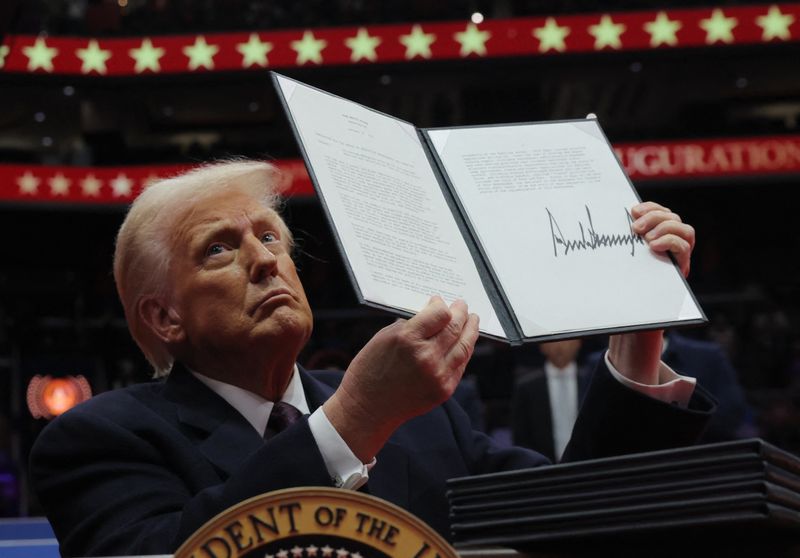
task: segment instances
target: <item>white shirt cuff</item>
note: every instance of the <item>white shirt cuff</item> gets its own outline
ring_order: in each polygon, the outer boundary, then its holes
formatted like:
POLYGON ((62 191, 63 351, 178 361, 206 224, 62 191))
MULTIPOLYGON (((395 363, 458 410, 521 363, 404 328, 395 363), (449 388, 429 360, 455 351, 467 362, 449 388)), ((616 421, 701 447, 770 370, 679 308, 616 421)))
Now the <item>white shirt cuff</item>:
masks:
POLYGON ((649 385, 636 382, 622 375, 612 364, 606 350, 605 357, 605 363, 612 375, 625 386, 656 399, 667 403, 676 404, 683 409, 687 407, 696 386, 696 378, 679 375, 662 361, 659 364, 657 385, 649 385))
POLYGON ((365 465, 356 457, 331 423, 321 407, 309 416, 308 423, 312 434, 317 444, 333 483, 336 487, 355 490, 365 484, 368 479, 368 472, 375 463, 375 459, 369 464, 365 465))

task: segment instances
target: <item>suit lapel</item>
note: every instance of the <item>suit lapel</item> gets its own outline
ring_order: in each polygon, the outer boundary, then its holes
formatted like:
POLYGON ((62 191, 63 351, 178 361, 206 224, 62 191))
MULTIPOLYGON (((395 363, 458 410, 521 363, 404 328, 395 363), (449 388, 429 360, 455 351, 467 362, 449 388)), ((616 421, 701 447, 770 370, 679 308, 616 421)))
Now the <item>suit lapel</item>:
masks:
POLYGON ((176 363, 167 381, 165 396, 176 404, 178 421, 194 430, 194 436, 190 435, 199 451, 213 464, 228 476, 237 470, 245 458, 263 446, 263 439, 242 415, 195 377, 180 364, 176 363))

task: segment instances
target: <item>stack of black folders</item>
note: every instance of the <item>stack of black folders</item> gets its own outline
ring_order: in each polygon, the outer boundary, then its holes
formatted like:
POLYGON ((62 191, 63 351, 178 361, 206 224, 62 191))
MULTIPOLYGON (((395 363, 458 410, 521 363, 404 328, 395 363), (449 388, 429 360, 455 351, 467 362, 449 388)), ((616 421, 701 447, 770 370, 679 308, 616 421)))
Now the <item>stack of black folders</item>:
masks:
POLYGON ((452 531, 456 548, 505 547, 557 555, 676 556, 800 556, 800 459, 759 439, 753 439, 637 454, 450 480, 448 486, 452 531))

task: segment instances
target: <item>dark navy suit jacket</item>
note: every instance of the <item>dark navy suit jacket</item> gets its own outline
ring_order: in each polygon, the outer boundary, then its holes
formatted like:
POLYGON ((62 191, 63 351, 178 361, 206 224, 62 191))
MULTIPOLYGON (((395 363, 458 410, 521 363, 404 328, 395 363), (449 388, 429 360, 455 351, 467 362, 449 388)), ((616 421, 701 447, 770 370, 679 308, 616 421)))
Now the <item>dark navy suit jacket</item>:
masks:
MULTIPOLYGON (((546 371, 542 368, 538 368, 521 377, 515 388, 512 403, 512 433, 514 444, 536 450, 552 461, 556 461, 550 398, 546 371)), ((592 369, 585 366, 579 366, 577 372, 577 397, 579 406, 586 394, 591 380, 592 369)))
MULTIPOLYGON (((265 442, 242 415, 178 364, 168 379, 100 394, 56 419, 38 437, 31 454, 31 478, 66 556, 170 553, 211 517, 244 499, 277 489, 313 485, 329 486, 333 484, 305 419, 265 442)), ((448 510, 444 484, 449 478, 543 465, 548 461, 540 454, 520 448, 502 449, 495 447, 487 436, 472 431, 462 409, 453 400, 401 426, 379 453, 367 486, 368 492, 406 508, 449 539, 448 510)), ((703 428, 715 404, 701 390, 696 393, 692 410, 684 410, 652 400, 620 385, 601 364, 585 400, 567 455, 571 460, 691 444, 703 428)), ((314 410, 330 397, 342 374, 300 372, 310 409, 314 410)))

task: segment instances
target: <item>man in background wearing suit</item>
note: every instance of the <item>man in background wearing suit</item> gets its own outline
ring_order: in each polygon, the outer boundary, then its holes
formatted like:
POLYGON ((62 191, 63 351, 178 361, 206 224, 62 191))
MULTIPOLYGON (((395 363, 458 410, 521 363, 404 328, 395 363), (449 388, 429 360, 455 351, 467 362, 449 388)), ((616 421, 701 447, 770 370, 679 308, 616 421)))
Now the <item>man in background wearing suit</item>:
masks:
POLYGON ((588 388, 591 377, 591 369, 579 365, 577 358, 581 345, 580 340, 566 340, 539 344, 539 349, 545 357, 544 367, 521 373, 516 386, 512 402, 512 434, 514 444, 536 450, 555 462, 560 460, 571 436, 581 402, 588 388))
MULTIPOLYGON (((31 479, 56 533, 63 556, 171 553, 201 525, 223 510, 246 499, 275 489, 313 485, 365 490, 413 512, 447 538, 449 529, 445 482, 449 478, 543 465, 548 459, 525 448, 498 449, 487 436, 473 431, 463 410, 449 399, 460 380, 478 335, 478 319, 460 299, 449 305, 436 296, 415 316, 381 329, 352 360, 346 372, 305 372, 295 362, 311 333, 313 317, 291 257, 292 236, 278 212, 273 186, 279 182, 271 165, 252 162, 234 162, 208 166, 150 186, 134 202, 118 234, 113 272, 130 331, 157 372, 159 380, 101 394, 55 419, 38 437, 31 454, 31 479)), ((566 452, 568 459, 579 459, 692 444, 713 411, 713 401, 688 378, 680 377, 660 364, 661 332, 641 332, 614 336, 604 360, 599 363, 566 452)), ((633 230, 644 237, 654 252, 671 252, 687 274, 695 232, 676 215, 655 203, 633 206, 633 230)))

